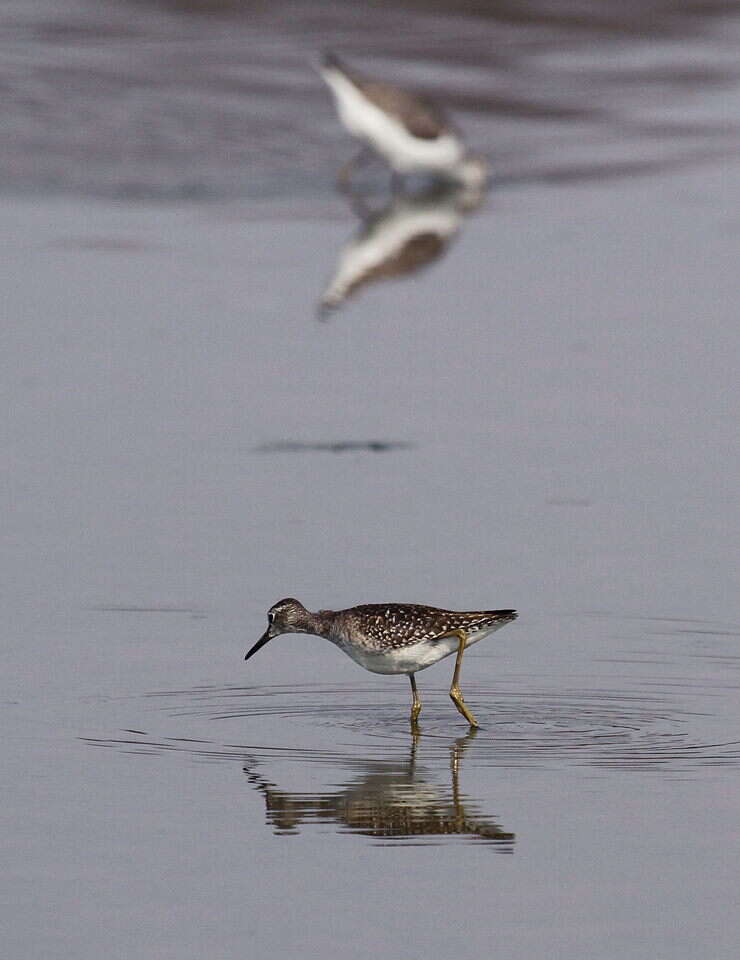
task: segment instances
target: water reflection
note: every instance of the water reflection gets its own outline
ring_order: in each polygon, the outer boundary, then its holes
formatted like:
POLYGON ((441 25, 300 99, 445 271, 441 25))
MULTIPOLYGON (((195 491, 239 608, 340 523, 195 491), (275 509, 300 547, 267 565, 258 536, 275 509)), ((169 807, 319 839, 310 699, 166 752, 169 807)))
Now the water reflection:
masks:
POLYGON ((355 193, 347 193, 350 205, 361 221, 360 231, 341 249, 333 276, 322 295, 318 309, 319 317, 324 318, 364 287, 376 281, 410 276, 441 258, 458 232, 465 217, 481 205, 486 194, 485 188, 473 188, 450 184, 432 186, 417 194, 398 194, 381 211, 372 211, 361 196, 355 193))
POLYGON ((331 792, 307 793, 283 790, 259 774, 257 761, 243 766, 247 779, 264 797, 267 819, 277 834, 298 834, 300 825, 318 823, 336 824, 341 832, 352 832, 376 839, 390 841, 451 836, 494 843, 499 852, 512 853, 515 834, 504 831, 493 821, 482 816, 479 805, 460 792, 459 781, 462 756, 478 732, 472 729, 467 735, 456 740, 450 747, 450 786, 441 784, 439 775, 419 767, 416 760, 420 737, 413 737, 408 756, 404 761, 376 760, 361 760, 356 763, 360 773, 331 792))

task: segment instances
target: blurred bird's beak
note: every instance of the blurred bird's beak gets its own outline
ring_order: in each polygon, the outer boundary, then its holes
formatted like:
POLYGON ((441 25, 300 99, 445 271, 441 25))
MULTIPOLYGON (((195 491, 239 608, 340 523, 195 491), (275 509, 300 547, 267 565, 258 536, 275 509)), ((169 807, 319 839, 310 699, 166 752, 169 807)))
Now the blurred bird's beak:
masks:
POLYGON ((272 638, 269 627, 268 628, 263 635, 246 654, 244 659, 247 660, 257 652, 272 638))

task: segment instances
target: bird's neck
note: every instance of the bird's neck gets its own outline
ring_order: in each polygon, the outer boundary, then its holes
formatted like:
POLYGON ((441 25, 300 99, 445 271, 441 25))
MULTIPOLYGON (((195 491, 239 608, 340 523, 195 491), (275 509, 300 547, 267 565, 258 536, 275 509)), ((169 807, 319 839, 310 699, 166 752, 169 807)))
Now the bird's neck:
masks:
POLYGON ((305 625, 301 625, 305 632, 313 634, 324 638, 328 638, 330 633, 335 614, 334 611, 326 610, 321 610, 313 613, 308 611, 305 625))
POLYGON ((318 610, 313 616, 313 633, 328 640, 334 620, 334 610, 318 610))

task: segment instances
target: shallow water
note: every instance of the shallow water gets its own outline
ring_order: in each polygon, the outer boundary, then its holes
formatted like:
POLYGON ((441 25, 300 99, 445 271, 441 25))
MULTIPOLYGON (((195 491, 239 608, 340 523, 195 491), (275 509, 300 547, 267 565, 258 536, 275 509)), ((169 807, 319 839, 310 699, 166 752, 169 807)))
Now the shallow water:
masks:
POLYGON ((324 204, 337 166, 352 154, 315 67, 319 50, 335 48, 359 65, 436 96, 451 111, 477 149, 493 157, 498 178, 509 183, 583 181, 693 165, 700 159, 726 157, 737 153, 738 7, 732 0, 679 3, 663 0, 636 3, 602 0, 589 6, 564 0, 506 4, 423 2, 399 5, 310 2, 159 2, 140 0, 8 0, 0 13, 4 130, 0 184, 13 189, 73 191, 125 198, 206 199, 247 196, 252 204, 284 205, 292 217, 302 206, 324 204))
POLYGON ((738 580, 737 305, 737 25, 731 5, 598 5, 598 13, 564 5, 513 7, 497 18, 411 5, 400 12, 295 4, 253 10, 250 4, 148 3, 38 3, 6 4, 3 68, 11 135, 0 149, 5 322, 0 353, 3 578, 0 707, 3 729, 3 958, 397 957, 401 951, 446 958, 735 958, 740 931, 736 907, 740 806, 740 610, 738 580), (440 93, 498 171, 488 196, 472 198, 417 187, 413 197, 388 198, 382 167, 364 174, 365 201, 349 203, 332 191, 333 172, 351 151, 305 58, 324 45, 440 93), (447 697, 451 660, 419 674, 422 734, 410 736, 408 681, 368 675, 320 639, 281 637, 245 665, 242 656, 263 631, 267 607, 286 594, 315 607, 401 599, 461 608, 517 606, 520 619, 466 654, 461 687, 482 728, 472 737, 447 697), (322 301, 342 268, 372 263, 330 311, 322 301), (370 263, 387 238, 401 236, 414 255, 370 263))

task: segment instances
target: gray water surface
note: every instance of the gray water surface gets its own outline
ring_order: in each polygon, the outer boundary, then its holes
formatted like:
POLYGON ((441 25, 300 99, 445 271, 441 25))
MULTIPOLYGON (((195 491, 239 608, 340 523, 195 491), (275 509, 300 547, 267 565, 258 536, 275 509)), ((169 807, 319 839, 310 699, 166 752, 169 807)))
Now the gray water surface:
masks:
MULTIPOLYGON (((358 12, 347 6, 222 4, 208 16, 202 3, 38 3, 6 5, 4 80, 12 133, 0 150, 4 321, 0 353, 2 504, 2 850, 3 958, 92 958, 377 957, 729 960, 737 955, 740 786, 740 635, 737 436, 738 298, 737 21, 730 6, 625 5, 515 7, 498 17, 437 6, 358 12), (333 172, 352 150, 304 56, 328 45, 441 93, 498 171, 490 190, 416 270, 372 276, 319 323, 315 311, 346 247, 365 235, 354 209, 332 189, 333 172), (399 599, 459 608, 518 607, 520 619, 466 654, 461 685, 482 729, 472 736, 447 697, 452 661, 420 673, 421 736, 410 736, 406 678, 370 676, 319 638, 283 636, 244 664, 272 603, 290 594, 314 608, 399 599), (207 136, 228 129, 214 103, 236 116, 233 154, 207 136)), ((378 167, 365 180, 373 214, 397 214, 378 167)))

